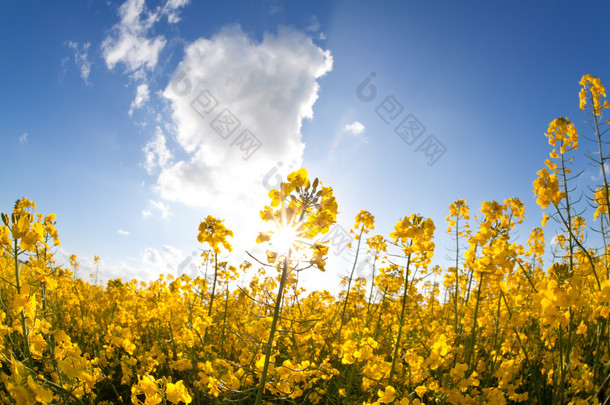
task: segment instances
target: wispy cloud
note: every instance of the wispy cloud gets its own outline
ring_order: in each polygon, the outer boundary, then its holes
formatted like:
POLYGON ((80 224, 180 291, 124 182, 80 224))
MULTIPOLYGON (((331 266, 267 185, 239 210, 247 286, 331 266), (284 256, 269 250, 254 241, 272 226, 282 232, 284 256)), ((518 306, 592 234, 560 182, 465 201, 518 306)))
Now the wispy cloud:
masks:
POLYGON ((308 32, 315 34, 317 34, 319 40, 320 39, 326 39, 326 36, 324 32, 320 32, 321 25, 317 17, 316 16, 312 16, 308 25, 305 29, 308 32))
POLYGON ((340 132, 336 132, 331 147, 330 153, 333 154, 335 150, 339 147, 344 138, 349 137, 356 138, 363 142, 367 142, 366 138, 364 137, 365 127, 362 123, 358 121, 353 122, 345 125, 340 132))
POLYGON ((109 34, 102 43, 102 51, 107 67, 112 70, 119 63, 124 64, 128 73, 135 73, 137 77, 141 75, 145 69, 151 70, 156 66, 160 53, 166 44, 166 39, 163 35, 149 36, 155 24, 165 17, 169 23, 175 23, 179 21, 178 10, 190 2, 186 0, 167 0, 164 5, 151 10, 147 8, 144 0, 127 0, 120 7, 118 11, 120 21, 114 25, 109 34))
POLYGON ((551 240, 550 245, 552 246, 556 246, 558 244, 559 240, 557 235, 555 235, 551 240))
POLYGON ((22 144, 26 143, 28 139, 28 133, 26 132, 21 135, 20 135, 18 139, 19 139, 19 143, 22 144))
POLYGON ((72 41, 67 41, 66 44, 69 47, 74 51, 74 62, 80 72, 81 76, 85 83, 90 86, 89 77, 91 69, 91 63, 88 58, 88 51, 90 47, 90 42, 86 42, 81 46, 79 46, 78 42, 72 41))
POLYGON ((178 11, 181 8, 187 5, 191 0, 168 0, 161 10, 161 14, 167 17, 167 20, 171 25, 180 21, 180 17, 178 11))
MULTIPOLYGON (((81 279, 92 280, 97 270, 99 270, 99 283, 104 284, 109 280, 118 278, 127 279, 135 279, 143 281, 152 281, 157 279, 162 274, 170 274, 177 275, 179 272, 180 264, 184 262, 188 264, 185 268, 183 272, 187 271, 192 272, 192 267, 198 265, 199 259, 196 253, 183 254, 181 250, 170 245, 163 245, 161 249, 150 247, 145 249, 139 253, 139 257, 128 257, 126 261, 117 261, 110 258, 104 258, 101 264, 97 265, 92 257, 79 256, 78 259, 79 264, 78 275, 81 279)), ((69 259, 70 253, 59 247, 55 255, 57 261, 69 268, 69 259)))
POLYGON ((148 75, 157 65, 161 52, 165 47, 167 41, 164 35, 154 35, 154 25, 165 18, 169 24, 177 23, 180 19, 179 10, 188 4, 190 0, 166 0, 163 4, 151 9, 147 8, 144 0, 126 0, 118 9, 120 21, 114 25, 103 41, 101 46, 104 59, 107 67, 112 70, 119 64, 124 64, 126 72, 134 82, 139 83, 136 89, 136 94, 128 112, 130 117, 136 109, 142 107, 149 99, 148 75))
POLYGON ((144 167, 149 174, 153 174, 156 169, 164 169, 171 162, 173 157, 166 145, 166 139, 160 127, 156 127, 156 136, 148 142, 143 149, 145 157, 144 167))
POLYGON ((320 25, 319 21, 316 16, 312 16, 308 25, 306 28, 306 31, 311 32, 315 32, 319 31, 320 27, 320 25))
POLYGON ((141 262, 152 274, 172 274, 177 275, 181 263, 186 259, 190 259, 189 262, 197 260, 197 257, 193 258, 188 255, 183 254, 181 250, 170 245, 163 245, 161 250, 151 247, 146 248, 141 255, 141 262))
POLYGON ((361 134, 365 131, 365 126, 361 123, 357 121, 354 121, 353 123, 346 125, 343 129, 344 132, 349 132, 355 135, 361 134))
POLYGON ((118 233, 123 236, 129 236, 130 234, 130 232, 128 231, 126 231, 122 229, 118 229, 118 233))
POLYGON ((608 163, 604 163, 603 167, 603 171, 602 173, 602 169, 601 165, 598 169, 598 171, 597 175, 591 175, 589 176, 591 180, 597 182, 603 179, 603 173, 604 171, 606 176, 606 177, 610 177, 610 166, 608 163))
POLYGON ((159 201, 149 200, 147 208, 142 211, 142 216, 145 218, 151 217, 156 215, 164 219, 169 218, 172 214, 169 205, 163 202, 159 201))
POLYGON ((130 117, 132 115, 134 110, 142 107, 149 99, 149 89, 147 84, 143 83, 137 86, 135 98, 131 104, 129 112, 130 117))

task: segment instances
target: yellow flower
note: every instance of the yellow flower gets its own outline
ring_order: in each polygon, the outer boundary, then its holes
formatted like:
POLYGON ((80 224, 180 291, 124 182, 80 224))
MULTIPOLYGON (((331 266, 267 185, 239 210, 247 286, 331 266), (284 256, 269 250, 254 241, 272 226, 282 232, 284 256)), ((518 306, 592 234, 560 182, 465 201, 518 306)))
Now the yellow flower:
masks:
POLYGON ((586 73, 581 79, 579 83, 582 87, 579 93, 580 109, 585 110, 588 101, 586 96, 590 93, 590 99, 593 103, 592 107, 595 115, 601 115, 601 108, 609 108, 607 99, 602 105, 601 100, 601 96, 606 97, 605 89, 601 81, 598 77, 594 77, 586 73))
POLYGON ((428 390, 426 386, 425 385, 421 385, 417 387, 416 387, 415 391, 418 396, 423 399, 425 394, 428 390))
POLYGON ((136 345, 132 343, 129 339, 124 339, 122 343, 122 346, 128 354, 133 355, 134 350, 136 349, 136 345))
MULTIPOLYGON (((9 248, 11 244, 10 237, 11 234, 9 229, 8 226, 0 226, 0 248, 1 248, 9 248)), ((0 249, 0 253, 3 251, 0 249)))
POLYGON ((529 248, 528 255, 534 255, 541 256, 544 254, 545 244, 544 236, 544 232, 542 228, 537 227, 531 230, 527 243, 529 248))
POLYGON ((15 312, 20 312, 26 305, 29 301, 29 294, 22 294, 20 295, 15 295, 13 299, 13 308, 15 312))
POLYGON ((425 218, 420 215, 414 214, 399 220, 395 227, 395 231, 390 234, 390 238, 395 239, 397 243, 402 244, 403 251, 407 256, 413 253, 418 253, 423 263, 428 263, 433 255, 435 244, 431 241, 435 230, 435 226, 431 218, 425 218))
POLYGON ((223 220, 219 220, 211 216, 208 216, 205 221, 201 222, 199 226, 199 233, 197 237, 198 241, 202 243, 208 243, 214 252, 215 253, 220 253, 220 246, 223 246, 226 250, 230 252, 232 251, 232 247, 226 238, 234 236, 233 231, 227 229, 224 225, 223 220))
POLYGON ((543 212, 543 219, 541 221, 541 226, 544 227, 550 218, 551 217, 547 215, 547 214, 543 212))
POLYGON ((141 377, 138 384, 132 386, 131 390, 132 396, 131 394, 132 404, 156 405, 164 401, 159 393, 159 387, 154 377, 149 375, 144 375, 146 376, 141 377), (145 394, 145 399, 143 403, 136 397, 140 394, 145 394))
MULTIPOLYGON (((275 263, 281 257, 287 257, 289 252, 292 260, 306 243, 313 252, 308 262, 324 272, 325 263, 324 258, 328 251, 328 246, 315 241, 316 236, 328 232, 330 226, 336 222, 337 204, 330 187, 323 187, 317 178, 312 182, 307 178, 308 174, 305 169, 301 169, 288 175, 287 182, 282 182, 278 190, 273 190, 268 194, 272 201, 270 206, 266 206, 260 214, 263 221, 271 223, 271 229, 259 233, 256 243, 268 243, 267 259, 268 263, 275 263)), ((366 218, 367 224, 370 219, 366 218)))
POLYGON ((385 252, 387 249, 387 244, 384 237, 381 235, 375 235, 367 239, 367 244, 369 247, 369 251, 380 251, 385 252))
POLYGON ((27 384, 30 389, 35 393, 36 400, 44 404, 53 402, 53 391, 44 388, 34 381, 33 376, 28 376, 27 380, 27 384))
MULTIPOLYGON (((355 223, 354 228, 356 230, 360 230, 364 233, 368 233, 369 231, 374 229, 374 222, 375 218, 371 213, 365 210, 361 210, 357 215, 355 219, 355 223)), ((359 235, 357 234, 355 239, 359 239, 359 235)))
POLYGON ((324 257, 328 254, 329 246, 318 242, 313 244, 312 248, 313 252, 313 256, 310 260, 310 264, 315 266, 322 271, 324 271, 326 262, 325 263, 324 257))
POLYGON ((389 385, 384 389, 386 390, 378 390, 379 402, 384 403, 392 403, 395 399, 395 394, 396 392, 394 388, 390 385, 389 385))
POLYGON ((450 216, 455 217, 459 217, 465 219, 470 219, 469 214, 469 208, 465 201, 461 199, 459 199, 452 203, 451 204, 449 208, 450 214, 450 216))
POLYGON ((288 182, 294 187, 309 187, 310 183, 308 177, 308 173, 306 169, 302 168, 296 172, 290 173, 287 177, 288 182))
POLYGON ((579 335, 584 335, 586 338, 588 329, 587 326, 584 321, 581 321, 580 325, 578 326, 577 331, 576 333, 579 335))
POLYGON ((594 202, 597 206, 597 207, 594 213, 594 221, 601 215, 608 215, 608 198, 609 198, 607 190, 604 188, 596 188, 594 195, 594 202))
MULTIPOLYGON (((548 139, 549 144, 555 148, 560 147, 560 154, 564 154, 569 150, 576 150, 578 147, 578 136, 574 125, 568 118, 560 117, 551 122, 545 135, 548 139)), ((555 149, 551 153, 551 158, 557 158, 558 156, 555 149)))
POLYGON ((181 402, 188 404, 192 402, 192 398, 185 387, 183 381, 181 380, 175 383, 167 383, 166 390, 166 399, 172 403, 177 404, 181 402))
POLYGON ((559 190, 559 182, 555 173, 550 174, 545 167, 537 172, 539 177, 533 182, 534 192, 537 197, 537 202, 540 207, 544 209, 551 204, 558 205, 565 196, 565 193, 559 190))

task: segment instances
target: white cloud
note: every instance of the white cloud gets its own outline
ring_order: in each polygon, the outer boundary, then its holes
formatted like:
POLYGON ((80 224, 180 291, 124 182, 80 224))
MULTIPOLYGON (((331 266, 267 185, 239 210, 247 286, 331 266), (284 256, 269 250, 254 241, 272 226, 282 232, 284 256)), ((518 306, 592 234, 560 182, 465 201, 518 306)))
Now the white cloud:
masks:
POLYGON ((319 21, 316 16, 312 16, 310 19, 310 23, 309 24, 306 28, 306 31, 311 32, 315 32, 319 31, 320 27, 320 25, 319 21))
POLYGON ((91 63, 88 58, 88 51, 90 47, 90 42, 84 43, 80 48, 78 43, 73 41, 67 41, 66 44, 69 47, 74 51, 74 63, 78 68, 81 74, 81 77, 87 85, 91 84, 88 79, 91 69, 91 63))
POLYGON ((168 269, 173 270, 177 269, 178 265, 184 259, 183 254, 181 250, 173 247, 169 245, 163 245, 163 256, 165 265, 168 269))
POLYGON ((343 131, 348 132, 349 132, 355 135, 361 134, 365 131, 365 126, 361 123, 357 121, 354 121, 353 123, 346 125, 343 129, 343 131))
POLYGON ((152 27, 165 16, 170 24, 179 21, 178 10, 187 4, 189 0, 168 0, 164 6, 149 11, 146 7, 145 0, 127 0, 120 7, 118 11, 120 22, 114 25, 110 33, 104 40, 102 44, 103 55, 108 68, 113 69, 119 63, 125 64, 127 71, 140 77, 144 69, 150 70, 156 66, 160 53, 167 43, 163 35, 149 37, 152 27))
POLYGON ((183 7, 187 5, 191 0, 168 0, 162 10, 162 14, 166 16, 169 23, 172 24, 176 23, 180 21, 180 17, 178 14, 178 10, 183 7))
POLYGON ((155 138, 154 138, 147 143, 143 149, 145 157, 144 167, 149 174, 152 174, 156 168, 164 169, 171 161, 173 157, 166 145, 166 140, 161 128, 157 127, 155 138))
POLYGON ((312 16, 310 19, 310 23, 308 25, 305 29, 308 32, 310 32, 314 34, 317 34, 318 38, 322 40, 326 39, 326 35, 324 32, 320 32, 320 30, 321 26, 319 21, 316 16, 312 16))
MULTIPOLYGON (((191 275, 201 275, 201 259, 197 250, 184 253, 179 249, 169 245, 163 245, 161 249, 149 247, 140 252, 139 257, 133 258, 127 258, 127 262, 115 260, 111 257, 104 257, 101 263, 96 265, 92 257, 78 256, 79 265, 77 275, 85 281, 94 282, 96 270, 98 272, 98 283, 104 285, 111 279, 121 278, 124 282, 134 279, 147 282, 157 280, 161 274, 171 274, 175 276, 185 273, 191 275)), ((71 269, 69 257, 70 253, 59 246, 54 257, 62 267, 71 269)))
POLYGON ((166 0, 164 4, 152 9, 148 9, 144 0, 126 0, 118 9, 120 21, 114 25, 102 43, 101 48, 106 65, 111 71, 118 64, 122 63, 132 79, 140 83, 137 87, 135 97, 130 106, 128 113, 130 117, 135 110, 142 107, 149 99, 150 95, 148 84, 148 72, 157 66, 160 54, 167 42, 165 36, 153 34, 154 25, 166 17, 169 24, 177 23, 180 19, 179 12, 181 8, 187 5, 190 0, 166 0))
POLYGON ((130 232, 128 231, 126 231, 122 229, 118 229, 118 233, 123 236, 129 236, 130 234, 130 232))
POLYGON ((142 107, 144 103, 149 100, 149 89, 147 84, 143 83, 137 86, 135 99, 132 102, 130 107, 129 114, 131 116, 134 110, 142 107))
POLYGON ((19 141, 21 144, 25 144, 23 143, 27 142, 28 137, 28 133, 23 133, 23 134, 19 136, 19 141))
POLYGON ((166 204, 160 201, 149 200, 148 208, 143 210, 142 214, 144 218, 150 217, 154 215, 160 216, 161 218, 166 219, 172 215, 169 205, 166 204))
POLYGON ((270 5, 269 10, 270 15, 275 15, 283 12, 284 8, 283 8, 282 4, 279 3, 278 0, 272 0, 270 5))
MULTIPOLYGON (((598 170, 598 174, 596 175, 591 175, 589 176, 591 180, 597 182, 603 179, 602 167, 600 166, 598 170)), ((606 177, 610 177, 610 166, 608 163, 604 163, 603 167, 606 177)))
POLYGON ((187 255, 183 254, 181 250, 170 245, 164 245, 161 251, 151 247, 146 248, 142 253, 141 257, 141 261, 148 273, 157 275, 162 274, 171 274, 176 275, 181 264, 187 259, 188 263, 200 260, 196 256, 192 258, 193 254, 187 255))
POLYGON ((162 259, 161 255, 158 250, 150 247, 144 250, 142 254, 142 261, 145 265, 154 266, 158 266, 162 263, 162 259))
POLYGON ((337 132, 334 137, 333 142, 331 146, 330 152, 332 157, 335 150, 337 149, 344 139, 350 135, 362 142, 366 143, 367 141, 364 135, 365 127, 363 124, 358 121, 355 121, 350 124, 345 125, 342 129, 341 132, 337 132))
POLYGON ((157 181, 157 190, 163 199, 180 201, 189 205, 214 207, 220 209, 249 205, 252 195, 267 195, 261 183, 263 177, 279 160, 285 163, 284 169, 294 169, 301 164, 304 147, 300 130, 303 119, 314 117, 312 108, 318 96, 319 85, 316 80, 332 69, 332 57, 329 51, 323 50, 313 43, 311 37, 301 32, 286 28, 280 28, 277 35, 265 34, 260 44, 250 39, 238 25, 224 29, 210 39, 201 38, 186 47, 184 59, 177 68, 175 77, 162 94, 170 100, 178 145, 181 150, 173 156, 185 156, 162 169, 157 181), (230 114, 238 125, 233 132, 220 130, 220 135, 213 127, 219 114, 230 114), (253 143, 240 145, 245 130, 250 139, 253 143), (247 147, 259 145, 258 149, 247 147))

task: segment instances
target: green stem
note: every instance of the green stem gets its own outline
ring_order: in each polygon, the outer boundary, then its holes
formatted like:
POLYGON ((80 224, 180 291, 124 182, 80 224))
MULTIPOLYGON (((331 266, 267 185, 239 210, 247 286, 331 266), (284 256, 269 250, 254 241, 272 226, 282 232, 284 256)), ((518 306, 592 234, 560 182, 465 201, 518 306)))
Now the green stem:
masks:
POLYGON ((376 341, 377 340, 379 333, 381 322, 382 320, 383 310, 385 306, 385 303, 387 295, 388 286, 386 286, 384 290, 382 295, 382 299, 379 305, 379 314, 377 322, 375 328, 375 333, 374 337, 376 341))
POLYGON ((290 249, 287 256, 284 260, 283 268, 274 309, 274 313, 268 340, 265 351, 265 359, 260 382, 256 398, 255 405, 260 405, 262 401, 262 397, 264 392, 273 343, 274 336, 276 329, 280 311, 284 287, 287 279, 288 271, 288 265, 290 258, 290 249))
MULTIPOLYGON (((28 335, 26 322, 24 309, 22 308, 20 312, 21 325, 24 342, 24 350, 27 357, 25 360, 28 367, 31 360, 31 354, 30 350, 29 345, 28 335)), ((20 295, 21 293, 20 275, 19 268, 18 251, 17 238, 14 241, 14 253, 13 251, 15 270, 16 284, 17 294, 20 295)))
POLYGON ((472 370, 472 366, 471 361, 474 362, 474 350, 476 341, 476 337, 477 321, 479 307, 482 288, 483 273, 481 273, 479 281, 479 285, 478 287, 474 314, 473 319, 473 323, 471 333, 471 341, 470 348, 467 353, 466 363, 469 368, 469 374, 472 370))
POLYGON ((559 389, 560 399, 559 403, 562 404, 564 403, 564 397, 565 375, 564 365, 563 352, 563 330, 561 325, 559 325, 559 334, 558 338, 559 342, 559 355, 560 377, 560 383, 558 389, 559 389))
MULTIPOLYGON (((578 240, 577 236, 573 235, 572 228, 572 219, 571 206, 568 192, 567 183, 565 162, 563 153, 561 156, 561 161, 563 184, 564 189, 566 204, 567 224, 569 236, 569 255, 570 273, 574 270, 573 256, 574 244, 574 240, 578 240)), ((594 274, 597 279, 597 275, 594 267, 593 269, 594 274)), ((599 279, 598 282, 599 285, 599 279)))
POLYGON ((378 251, 375 251, 374 259, 373 260, 371 282, 371 289, 369 295, 367 309, 367 314, 369 313, 371 304, 372 302, 373 293, 375 280, 373 279, 375 278, 376 264, 377 259, 378 251))
POLYGON ((458 334, 459 322, 458 302, 459 286, 459 231, 458 233, 459 225, 459 216, 457 216, 456 221, 455 233, 456 243, 456 249, 455 272, 455 289, 454 300, 455 322, 455 331, 456 335, 458 334))
MULTIPOLYGON (((216 284, 217 282, 218 268, 217 253, 215 253, 214 256, 215 264, 214 273, 213 286, 211 294, 210 301, 208 309, 208 317, 211 317, 215 295, 216 284)), ((207 344, 208 336, 208 332, 209 328, 206 328, 204 339, 205 344, 207 344)))
POLYGON ((224 312, 223 327, 222 331, 221 342, 220 353, 223 358, 224 356, 224 346, 225 334, 227 318, 228 308, 229 292, 228 287, 228 283, 227 281, 226 292, 225 307, 224 312))
POLYGON ((352 269, 349 277, 346 295, 344 302, 341 318, 340 327, 337 334, 338 336, 338 341, 341 345, 341 332, 344 325, 346 309, 348 304, 349 295, 352 281, 358 258, 360 247, 362 235, 364 231, 364 225, 362 225, 361 228, 357 246, 356 251, 355 257, 352 269))
POLYGON ((393 354, 392 358, 392 362, 389 377, 389 385, 392 385, 394 375, 395 371, 396 361, 398 356, 398 352, 400 344, 401 335, 405 313, 409 284, 409 269, 411 258, 411 253, 407 257, 407 263, 405 273, 405 282, 402 300, 402 305, 401 314, 399 320, 399 327, 393 354))

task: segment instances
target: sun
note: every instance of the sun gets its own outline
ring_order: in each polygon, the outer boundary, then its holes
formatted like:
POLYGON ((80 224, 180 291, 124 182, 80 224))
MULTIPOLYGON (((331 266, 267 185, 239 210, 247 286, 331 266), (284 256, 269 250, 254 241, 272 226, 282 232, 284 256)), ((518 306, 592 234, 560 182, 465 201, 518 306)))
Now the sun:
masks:
POLYGON ((284 225, 275 230, 271 237, 271 241, 270 242, 273 249, 275 251, 280 255, 287 255, 294 246, 297 241, 298 235, 297 230, 292 226, 288 225, 284 225))

